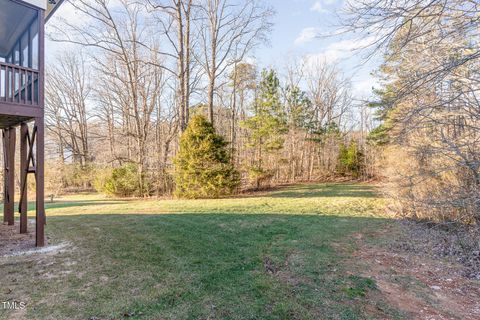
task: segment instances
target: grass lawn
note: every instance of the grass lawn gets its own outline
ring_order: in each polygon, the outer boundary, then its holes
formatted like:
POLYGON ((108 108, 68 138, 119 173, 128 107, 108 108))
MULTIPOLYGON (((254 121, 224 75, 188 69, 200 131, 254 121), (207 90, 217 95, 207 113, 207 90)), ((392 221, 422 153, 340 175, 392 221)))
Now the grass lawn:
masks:
POLYGON ((61 252, 0 258, 1 300, 27 301, 26 311, 0 311, 0 318, 51 319, 209 319, 358 319, 377 317, 395 318, 399 313, 388 306, 376 292, 375 282, 356 273, 356 262, 350 257, 356 246, 356 235, 361 234, 367 237, 390 222, 382 216, 384 203, 372 186, 361 184, 318 184, 288 187, 260 195, 218 200, 115 200, 93 195, 71 196, 47 205, 47 233, 50 244, 68 243, 61 252))

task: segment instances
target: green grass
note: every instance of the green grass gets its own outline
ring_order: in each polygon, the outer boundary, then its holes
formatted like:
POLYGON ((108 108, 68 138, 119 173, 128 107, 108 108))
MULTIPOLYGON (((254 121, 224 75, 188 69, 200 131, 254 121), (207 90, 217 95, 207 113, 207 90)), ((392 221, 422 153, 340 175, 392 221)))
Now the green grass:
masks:
MULTIPOLYGON (((337 184, 316 185, 312 184, 290 187, 260 195, 251 195, 235 198, 199 200, 134 200, 109 199, 99 195, 85 195, 71 196, 46 204, 49 216, 57 216, 93 214, 141 214, 180 213, 253 214, 291 214, 328 215, 370 217, 379 217, 382 213, 381 209, 384 201, 377 195, 372 187, 367 185, 337 184)), ((30 209, 35 208, 31 204, 30 209)), ((33 210, 29 214, 34 215, 33 210)))
MULTIPOLYGON (((217 200, 123 200, 105 199, 99 196, 73 196, 48 204, 47 232, 50 243, 70 242, 70 248, 54 255, 0 258, 0 277, 11 293, 0 292, 0 301, 11 298, 27 302, 26 318, 33 319, 121 319, 127 316, 134 319, 337 319, 392 318, 396 311, 374 315, 368 306, 381 303, 373 280, 352 274, 355 267, 350 255, 355 249, 354 234, 369 234, 390 222, 382 217, 383 201, 371 186, 360 184, 321 184, 289 187, 261 195, 217 200)), ((3 313, 6 319, 14 313, 3 313)))

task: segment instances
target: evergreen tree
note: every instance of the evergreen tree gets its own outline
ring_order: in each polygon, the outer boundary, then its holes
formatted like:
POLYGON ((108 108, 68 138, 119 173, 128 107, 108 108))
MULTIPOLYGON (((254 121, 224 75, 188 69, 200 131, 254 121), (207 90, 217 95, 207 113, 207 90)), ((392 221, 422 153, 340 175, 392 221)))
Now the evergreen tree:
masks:
POLYGON ((289 126, 301 129, 310 129, 312 125, 312 119, 314 118, 313 111, 311 108, 311 102, 307 96, 306 92, 301 90, 298 86, 288 86, 285 90, 285 94, 287 114, 289 126))
POLYGON ((262 70, 262 78, 259 87, 259 96, 254 105, 253 112, 253 116, 243 122, 243 126, 249 129, 249 146, 256 150, 256 157, 253 165, 249 168, 250 176, 254 179, 257 189, 260 185, 262 180, 266 180, 273 175, 273 171, 265 167, 265 157, 282 149, 284 145, 284 134, 288 131, 285 107, 282 103, 280 97, 280 82, 274 70, 262 70))
POLYGON ((372 145, 377 146, 384 146, 389 144, 390 143, 390 139, 388 129, 389 131, 389 128, 385 123, 380 125, 371 131, 370 132, 367 137, 367 141, 372 145))
POLYGON ((260 95, 254 105, 254 115, 244 122, 244 126, 251 129, 250 138, 250 144, 253 146, 261 146, 265 151, 269 152, 278 150, 283 147, 284 138, 283 135, 287 132, 286 115, 285 110, 280 98, 280 83, 275 70, 263 70, 262 75, 262 79, 260 83, 260 95))
POLYGON ((178 197, 189 198, 215 198, 224 195, 231 194, 239 184, 239 175, 231 161, 230 154, 227 149, 228 144, 222 136, 216 134, 214 127, 204 116, 197 115, 191 118, 187 127, 180 140, 180 149, 175 160, 175 173, 176 189, 175 193, 178 197))
POLYGON ((343 142, 340 146, 339 154, 338 159, 337 171, 342 175, 350 175, 356 178, 360 176, 363 168, 363 164, 364 156, 362 152, 358 147, 357 143, 352 140, 348 146, 348 148, 343 142))

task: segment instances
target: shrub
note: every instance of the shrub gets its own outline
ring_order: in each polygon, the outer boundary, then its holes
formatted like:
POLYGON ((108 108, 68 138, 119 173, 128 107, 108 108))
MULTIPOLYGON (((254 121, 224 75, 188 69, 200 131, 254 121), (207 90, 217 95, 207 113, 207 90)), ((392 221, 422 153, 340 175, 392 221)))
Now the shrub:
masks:
POLYGON ((78 164, 58 164, 62 167, 61 170, 63 185, 64 189, 77 190, 87 190, 92 188, 95 172, 95 168, 93 164, 89 164, 82 166, 78 164))
POLYGON ((338 159, 337 172, 343 175, 350 175, 356 178, 360 176, 362 172, 363 166, 363 159, 364 155, 359 149, 356 142, 352 141, 348 147, 342 143, 340 147, 338 159))
POLYGON ((176 196, 186 198, 215 198, 224 195, 231 194, 239 184, 239 175, 231 161, 230 153, 226 148, 228 144, 222 136, 216 134, 214 127, 204 116, 197 115, 192 117, 185 132, 182 135, 180 141, 180 149, 178 154, 174 161, 175 167, 176 196))
POLYGON ((111 178, 113 169, 112 167, 99 167, 95 172, 95 178, 93 182, 93 186, 96 191, 100 193, 104 193, 107 194, 105 187, 107 183, 107 181, 111 178))
MULTIPOLYGON (((93 187, 96 175, 96 167, 92 164, 82 165, 70 163, 66 163, 49 159, 46 163, 45 168, 45 187, 47 195, 57 195, 66 192, 90 191, 93 187)), ((34 188, 34 183, 29 187, 34 188)), ((29 179, 31 181, 35 180, 29 179)))
POLYGON ((259 190, 261 186, 268 186, 271 180, 273 179, 274 175, 274 171, 265 169, 259 166, 252 166, 254 167, 250 167, 248 173, 251 180, 254 183, 256 190, 259 190))
MULTIPOLYGON (((49 159, 45 161, 45 195, 52 195, 56 196, 64 191, 65 187, 65 182, 64 175, 65 167, 60 161, 50 160, 49 159)), ((35 186, 35 179, 32 177, 28 177, 28 192, 34 192, 35 186)))
POLYGON ((134 163, 128 163, 120 167, 108 170, 102 174, 98 174, 95 183, 96 190, 111 196, 125 197, 138 196, 140 191, 140 185, 138 173, 138 166, 134 163))

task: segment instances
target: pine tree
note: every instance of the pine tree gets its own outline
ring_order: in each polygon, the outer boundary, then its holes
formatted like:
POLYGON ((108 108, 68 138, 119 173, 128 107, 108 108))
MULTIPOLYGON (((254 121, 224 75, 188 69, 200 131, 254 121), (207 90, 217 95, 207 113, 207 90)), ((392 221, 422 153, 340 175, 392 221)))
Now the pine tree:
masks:
POLYGON ((357 142, 351 141, 348 147, 342 143, 340 146, 337 169, 338 173, 342 175, 350 175, 357 178, 362 174, 364 155, 358 147, 357 142))
POLYGON ((288 131, 285 107, 280 98, 280 83, 275 70, 263 70, 262 75, 262 79, 259 86, 260 92, 258 99, 255 102, 253 110, 253 116, 243 122, 242 126, 249 129, 249 146, 256 151, 256 159, 249 169, 250 176, 255 182, 257 189, 260 187, 261 181, 266 180, 274 174, 265 165, 265 157, 282 149, 284 145, 284 134, 288 131))
POLYGON ((182 135, 180 141, 180 149, 174 162, 175 166, 176 196, 184 198, 216 198, 220 196, 231 194, 235 190, 239 183, 239 175, 231 161, 231 158, 227 148, 228 144, 222 136, 216 134, 214 127, 204 116, 196 115, 190 120, 186 130, 182 135))

